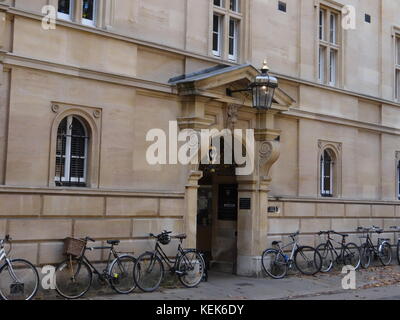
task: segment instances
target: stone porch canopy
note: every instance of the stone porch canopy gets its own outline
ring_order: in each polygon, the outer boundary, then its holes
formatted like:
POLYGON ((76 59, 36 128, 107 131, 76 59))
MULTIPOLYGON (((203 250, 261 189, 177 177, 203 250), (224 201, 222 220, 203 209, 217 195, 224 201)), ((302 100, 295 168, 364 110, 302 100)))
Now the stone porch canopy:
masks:
MULTIPOLYGON (((234 90, 246 88, 249 84, 253 82, 256 76, 261 73, 252 64, 245 64, 234 66, 230 66, 221 64, 210 68, 172 78, 169 81, 170 84, 176 86, 177 93, 181 96, 195 96, 205 98, 209 101, 213 100, 229 104, 235 104, 243 106, 252 107, 251 93, 234 93, 232 97, 226 95, 226 89, 229 88, 234 90)), ((287 111, 293 104, 296 101, 278 87, 275 92, 272 109, 276 111, 274 113, 287 111)))

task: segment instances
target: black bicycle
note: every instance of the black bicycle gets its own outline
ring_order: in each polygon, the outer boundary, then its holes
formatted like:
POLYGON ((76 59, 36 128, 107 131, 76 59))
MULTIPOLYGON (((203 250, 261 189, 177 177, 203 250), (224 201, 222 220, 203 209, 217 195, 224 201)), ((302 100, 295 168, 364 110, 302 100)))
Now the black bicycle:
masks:
POLYGON ((158 289, 164 276, 164 263, 166 264, 171 274, 176 274, 182 284, 186 287, 191 288, 197 286, 202 280, 205 270, 205 264, 202 255, 195 249, 182 249, 182 243, 186 236, 185 234, 170 236, 171 232, 165 231, 158 235, 150 234, 149 236, 156 239, 155 249, 151 252, 145 252, 138 258, 134 268, 134 277, 137 285, 143 292, 152 292, 158 289), (180 239, 175 260, 171 260, 162 249, 160 243, 163 245, 167 245, 171 242, 171 238, 180 239))
MULTIPOLYGON (((396 254, 398 263, 400 264, 400 238, 397 239, 397 243, 396 254)), ((395 234, 396 233, 400 232, 400 228, 397 226, 391 226, 390 228, 394 230, 395 234)))
POLYGON ((326 235, 326 241, 318 245, 316 249, 320 254, 322 258, 322 263, 321 272, 330 272, 335 262, 338 265, 350 265, 357 269, 359 268, 361 260, 360 257, 360 248, 356 244, 351 242, 346 244, 346 238, 350 235, 336 232, 332 230, 327 231, 320 231, 318 234, 319 236, 326 235), (338 235, 342 237, 342 241, 339 242, 332 238, 332 234, 338 235), (334 245, 339 245, 340 251, 338 252, 334 245))
POLYGON ((83 241, 75 239, 74 240, 83 242, 82 253, 76 257, 69 255, 68 259, 61 263, 57 268, 55 274, 55 284, 57 292, 62 296, 68 299, 76 299, 81 297, 90 289, 93 279, 93 273, 97 275, 100 283, 104 285, 108 283, 117 293, 124 294, 130 294, 136 287, 135 281, 133 275, 133 271, 136 261, 135 257, 128 254, 120 254, 113 248, 121 242, 118 240, 108 240, 107 244, 111 246, 91 247, 87 247, 87 241, 96 242, 92 238, 86 237, 83 241), (109 250, 109 253, 106 267, 102 272, 98 271, 85 255, 87 250, 109 250))
POLYGON ((365 242, 360 246, 361 254, 361 264, 363 268, 368 268, 370 264, 372 259, 378 257, 383 266, 388 266, 391 262, 392 256, 392 252, 390 242, 389 244, 390 239, 384 238, 378 238, 376 247, 372 242, 370 234, 375 232, 379 234, 383 233, 383 229, 375 226, 369 227, 371 228, 358 227, 356 231, 362 232, 366 234, 366 236, 360 236, 361 239, 366 238, 365 242))

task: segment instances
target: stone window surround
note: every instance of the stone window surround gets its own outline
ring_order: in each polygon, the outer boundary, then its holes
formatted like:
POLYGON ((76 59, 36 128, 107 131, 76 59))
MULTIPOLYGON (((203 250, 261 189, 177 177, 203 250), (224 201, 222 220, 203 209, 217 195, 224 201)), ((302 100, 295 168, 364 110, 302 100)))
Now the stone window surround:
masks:
POLYGON ((315 61, 314 65, 316 66, 315 73, 315 78, 318 83, 324 84, 329 86, 342 88, 344 81, 344 62, 342 57, 344 56, 343 49, 344 51, 342 29, 340 28, 341 18, 341 10, 344 5, 332 0, 315 0, 315 15, 316 35, 317 43, 315 51, 315 61), (337 15, 336 28, 336 45, 327 40, 320 40, 319 35, 319 31, 320 9, 324 9, 326 11, 325 16, 325 26, 324 31, 326 36, 330 37, 330 13, 333 13, 337 15), (330 84, 329 80, 330 50, 336 50, 336 78, 335 84, 330 84), (320 47, 325 47, 325 80, 321 81, 319 78, 319 57, 320 47))
POLYGON ((60 124, 63 119, 68 116, 77 116, 84 120, 90 136, 88 147, 87 170, 86 187, 95 189, 99 188, 100 145, 100 141, 102 117, 102 109, 100 108, 84 106, 53 101, 51 105, 51 110, 55 115, 52 122, 50 137, 49 170, 48 181, 48 186, 52 188, 57 188, 54 177, 55 173, 57 132, 60 124))
POLYGON ((342 143, 323 140, 318 140, 318 156, 317 160, 318 194, 318 198, 327 198, 321 195, 321 174, 320 161, 321 157, 326 149, 331 150, 334 154, 335 157, 333 169, 333 194, 331 198, 340 198, 342 189, 342 143))
POLYGON ((247 0, 241 0, 239 4, 239 12, 237 12, 230 10, 230 1, 223 1, 223 7, 215 6, 214 4, 214 0, 210 0, 209 35, 209 55, 215 58, 232 62, 239 62, 241 58, 242 46, 244 42, 243 40, 244 30, 244 26, 243 19, 244 21, 245 1, 247 0), (222 20, 221 24, 222 26, 221 31, 222 35, 220 36, 221 42, 220 55, 218 56, 214 54, 213 47, 213 17, 215 13, 220 16, 222 20), (237 23, 237 40, 235 60, 230 59, 229 51, 229 24, 231 19, 234 19, 237 23))

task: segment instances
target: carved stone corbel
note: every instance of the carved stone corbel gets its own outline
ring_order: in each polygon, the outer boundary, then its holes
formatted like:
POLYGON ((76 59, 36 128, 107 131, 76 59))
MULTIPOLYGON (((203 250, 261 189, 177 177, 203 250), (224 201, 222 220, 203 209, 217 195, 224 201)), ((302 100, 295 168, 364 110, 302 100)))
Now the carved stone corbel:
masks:
POLYGON ((260 175, 262 175, 269 176, 270 170, 274 163, 279 159, 280 153, 280 142, 278 141, 264 141, 260 143, 259 150, 259 159, 260 175), (263 174, 260 173, 265 173, 263 174))

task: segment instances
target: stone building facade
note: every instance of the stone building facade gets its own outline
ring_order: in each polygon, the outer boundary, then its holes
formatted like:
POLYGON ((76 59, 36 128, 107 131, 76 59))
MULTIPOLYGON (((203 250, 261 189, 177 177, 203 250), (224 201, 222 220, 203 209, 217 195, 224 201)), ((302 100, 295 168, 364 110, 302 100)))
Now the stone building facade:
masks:
MULTIPOLYGON (((14 255, 24 257, 39 265, 61 261, 63 238, 90 236, 101 242, 110 239, 122 239, 121 249, 138 254, 153 247, 146 234, 166 229, 189 234, 186 244, 209 253, 212 265, 249 276, 260 271, 259 256, 272 240, 283 239, 287 234, 300 230, 302 243, 316 245, 320 239, 314 233, 326 229, 353 233, 357 226, 377 225, 383 227, 399 224, 400 98, 400 3, 396 0, 267 0, 0 0, 0 236, 8 232, 15 241, 14 255), (177 121, 180 129, 228 128, 255 129, 255 169, 252 175, 240 176, 196 165, 150 165, 146 160, 146 133, 152 128, 169 129, 169 121, 177 121), (255 78, 264 57, 279 81, 272 110, 257 113, 251 106, 251 99, 245 94, 226 95, 226 89, 244 88, 255 78), (56 29, 43 27, 42 18, 51 16, 51 5, 56 9, 56 29)), ((101 260, 101 251, 93 256, 101 260)), ((359 243, 354 232, 351 237, 359 243)))

